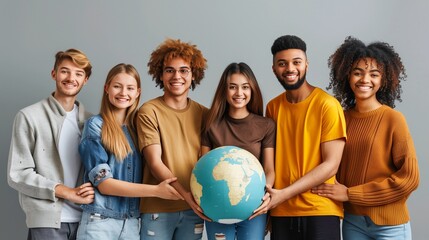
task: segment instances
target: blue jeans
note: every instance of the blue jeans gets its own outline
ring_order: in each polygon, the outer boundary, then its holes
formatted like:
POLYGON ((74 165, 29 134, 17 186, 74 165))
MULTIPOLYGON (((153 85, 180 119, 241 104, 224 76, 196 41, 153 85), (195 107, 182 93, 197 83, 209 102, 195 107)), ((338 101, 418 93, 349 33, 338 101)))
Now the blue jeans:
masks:
POLYGON ((140 219, 138 218, 118 219, 105 217, 100 215, 83 212, 80 224, 77 235, 77 239, 84 240, 116 239, 120 240, 133 239, 140 239, 140 219))
POLYGON ((412 238, 410 222, 403 224, 390 226, 386 225, 378 225, 374 224, 370 218, 366 216, 361 216, 349 214, 346 213, 344 217, 342 230, 343 232, 343 240, 353 240, 357 239, 364 240, 368 239, 387 240, 395 239, 396 240, 411 240, 412 238))
POLYGON ((265 235, 266 221, 267 217, 265 213, 264 215, 260 215, 255 218, 251 220, 246 220, 238 223, 232 224, 223 224, 215 222, 206 222, 206 228, 208 240, 235 240, 233 239, 242 240, 263 240, 265 235))
POLYGON ((185 211, 162 213, 145 213, 141 215, 142 220, 141 235, 140 233, 141 240, 151 239, 152 240, 197 240, 202 238, 204 227, 204 221, 190 209, 185 211))

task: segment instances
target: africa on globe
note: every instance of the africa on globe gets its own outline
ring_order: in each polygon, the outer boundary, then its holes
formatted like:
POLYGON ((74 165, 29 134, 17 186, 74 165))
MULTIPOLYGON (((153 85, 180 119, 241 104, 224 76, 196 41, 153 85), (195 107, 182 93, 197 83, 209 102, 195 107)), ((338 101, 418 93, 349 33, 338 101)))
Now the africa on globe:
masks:
POLYGON ((250 152, 241 148, 233 146, 223 146, 210 151, 200 158, 193 169, 190 182, 191 191, 195 200, 203 210, 204 214, 212 220, 216 222, 227 224, 233 224, 248 219, 256 208, 260 206, 265 192, 264 190, 266 182, 264 171, 257 158, 250 152))

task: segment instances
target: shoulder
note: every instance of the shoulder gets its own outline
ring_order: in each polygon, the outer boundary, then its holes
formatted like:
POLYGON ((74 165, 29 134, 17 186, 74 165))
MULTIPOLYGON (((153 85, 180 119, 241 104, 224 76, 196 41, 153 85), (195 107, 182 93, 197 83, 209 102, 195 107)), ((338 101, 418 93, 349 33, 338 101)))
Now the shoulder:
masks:
POLYGON ((314 95, 313 100, 317 102, 316 106, 317 105, 320 105, 322 111, 323 110, 334 110, 343 113, 343 109, 342 109, 341 105, 337 99, 325 91, 321 89, 316 87, 314 90, 314 95))
POLYGON ((201 104, 191 99, 190 98, 189 102, 191 106, 190 107, 195 110, 203 112, 203 113, 208 112, 208 108, 201 104))
POLYGON ((285 94, 285 92, 282 92, 282 93, 278 95, 269 101, 267 105, 268 106, 276 104, 280 104, 279 103, 286 99, 285 94))
POLYGON ((98 115, 94 115, 90 117, 86 120, 85 124, 91 126, 91 125, 94 126, 102 126, 103 120, 100 114, 96 114, 98 115))
POLYGON ((15 117, 16 120, 25 119, 29 120, 27 121, 33 121, 29 119, 32 119, 37 122, 37 119, 47 119, 47 112, 51 112, 53 111, 49 110, 49 106, 48 99, 44 99, 40 101, 30 105, 23 108, 18 111, 15 117))
POLYGON ((20 110, 19 112, 26 113, 30 113, 37 112, 44 108, 46 108, 47 105, 48 107, 48 98, 47 98, 32 104, 21 109, 20 110))
POLYGON ((406 125, 406 121, 405 117, 401 112, 390 107, 385 105, 382 106, 383 110, 383 117, 387 119, 396 125, 406 125))
POLYGON ((251 112, 252 118, 251 120, 255 122, 264 124, 265 125, 269 125, 267 126, 273 125, 274 127, 275 123, 274 120, 270 118, 262 116, 252 113, 251 112))
POLYGON ((314 90, 315 97, 323 101, 331 103, 335 103, 335 104, 339 103, 338 100, 327 92, 320 88, 316 87, 314 90))
POLYGON ((383 105, 382 107, 384 111, 384 114, 389 116, 401 118, 404 118, 404 116, 401 112, 390 107, 386 105, 383 105))
POLYGON ((139 109, 139 113, 143 113, 155 111, 153 110, 156 109, 162 108, 163 104, 160 97, 156 97, 143 103, 141 107, 139 109))
POLYGON ((95 115, 89 118, 85 121, 84 130, 84 135, 98 135, 100 134, 103 123, 103 119, 102 119, 101 115, 97 114, 99 115, 95 115))
POLYGON ((251 115, 248 119, 249 127, 255 130, 256 131, 260 131, 268 133, 274 132, 276 128, 276 126, 275 121, 271 118, 266 117, 251 113, 251 115))

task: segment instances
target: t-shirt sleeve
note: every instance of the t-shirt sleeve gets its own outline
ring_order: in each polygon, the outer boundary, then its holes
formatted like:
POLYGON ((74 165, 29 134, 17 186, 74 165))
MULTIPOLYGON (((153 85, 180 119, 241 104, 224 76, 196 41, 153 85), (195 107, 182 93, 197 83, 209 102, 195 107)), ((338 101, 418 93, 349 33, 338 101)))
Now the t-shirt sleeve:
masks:
POLYGON ((138 144, 140 153, 144 147, 154 144, 160 144, 160 137, 158 123, 156 116, 156 112, 154 108, 149 105, 144 104, 139 110, 136 121, 136 126, 138 138, 138 144))
POLYGON ((267 118, 267 124, 266 129, 267 127, 267 133, 265 137, 262 142, 262 148, 274 148, 275 146, 276 129, 276 125, 274 121, 270 118, 267 118))
POLYGON ((325 142, 334 140, 342 138, 346 138, 346 123, 343 110, 339 102, 334 98, 328 98, 322 106, 322 112, 323 110, 322 117, 323 115, 322 124, 322 131, 321 142, 325 142))

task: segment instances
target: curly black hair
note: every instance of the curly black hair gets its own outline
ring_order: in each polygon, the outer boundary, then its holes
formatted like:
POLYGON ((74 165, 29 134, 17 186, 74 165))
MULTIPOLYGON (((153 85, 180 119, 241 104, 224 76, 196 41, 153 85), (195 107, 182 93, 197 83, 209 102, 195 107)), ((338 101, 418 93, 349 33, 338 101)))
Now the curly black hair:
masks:
POLYGON ((330 82, 326 90, 332 89, 335 97, 341 104, 344 109, 350 109, 354 107, 356 103, 354 94, 349 84, 349 78, 353 67, 360 59, 370 58, 375 60, 381 73, 382 77, 381 87, 376 94, 377 99, 380 103, 395 108, 394 100, 402 101, 401 96, 402 91, 401 82, 406 79, 405 69, 401 59, 392 46, 387 43, 378 41, 366 45, 361 41, 349 35, 340 47, 328 58, 328 66, 330 69, 330 82))

